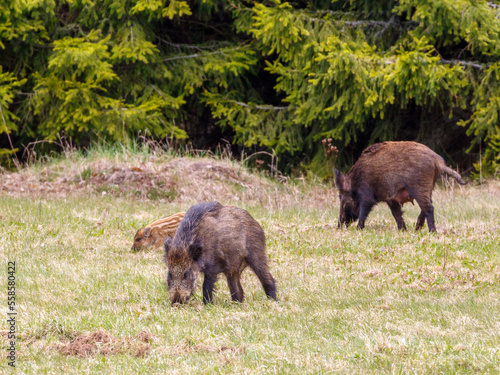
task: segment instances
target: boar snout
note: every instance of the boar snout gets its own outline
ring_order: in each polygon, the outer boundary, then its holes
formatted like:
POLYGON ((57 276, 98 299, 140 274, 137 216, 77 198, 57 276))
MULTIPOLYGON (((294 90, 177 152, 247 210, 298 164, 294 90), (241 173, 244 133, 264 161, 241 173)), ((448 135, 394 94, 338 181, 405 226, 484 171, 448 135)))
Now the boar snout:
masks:
POLYGON ((168 272, 167 280, 167 284, 172 304, 172 305, 178 303, 182 304, 187 302, 190 298, 192 294, 196 287, 196 278, 197 274, 191 269, 184 270, 180 269, 176 269, 174 266, 173 272, 171 271, 168 272))
POLYGON ((173 293, 170 293, 171 303, 172 306, 176 306, 175 305, 187 303, 188 299, 189 301, 189 296, 182 296, 181 293, 177 292, 173 293))
POLYGON ((187 303, 191 296, 192 293, 193 292, 185 289, 170 289, 169 292, 172 306, 173 305, 178 304, 182 304, 187 303))
POLYGON ((338 228, 340 228, 341 229, 345 224, 345 226, 347 229, 352 222, 352 220, 347 220, 345 216, 341 215, 339 215, 339 219, 338 228))
POLYGON ((341 199, 341 206, 339 214, 339 222, 338 227, 341 228, 344 224, 347 229, 350 225, 350 224, 358 220, 359 214, 359 209, 354 203, 351 199, 341 199))
POLYGON ((338 227, 341 228, 344 224, 347 229, 356 219, 354 216, 346 213, 345 215, 339 215, 339 222, 338 227))

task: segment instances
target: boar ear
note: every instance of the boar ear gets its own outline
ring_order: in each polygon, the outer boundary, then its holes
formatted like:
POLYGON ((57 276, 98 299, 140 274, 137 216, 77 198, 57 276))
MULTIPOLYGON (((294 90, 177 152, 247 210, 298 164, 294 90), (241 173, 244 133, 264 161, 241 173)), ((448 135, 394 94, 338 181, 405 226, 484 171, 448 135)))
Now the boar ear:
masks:
POLYGON ((144 230, 144 237, 146 238, 150 236, 151 234, 151 227, 146 227, 144 230))
POLYGON ((345 183, 345 178, 342 174, 339 169, 335 168, 334 170, 335 180, 335 186, 336 186, 338 190, 346 190, 344 189, 345 183))
POLYGON ((167 254, 171 247, 172 243, 172 238, 168 236, 164 239, 163 246, 164 244, 164 250, 165 254, 167 254))
POLYGON ((196 240, 196 241, 192 243, 189 247, 189 254, 193 261, 197 261, 200 257, 202 253, 203 246, 202 243, 196 240))
POLYGON ((168 235, 164 240, 163 244, 164 248, 163 258, 164 262, 168 264, 167 261, 167 257, 169 252, 171 248, 172 242, 172 237, 171 239, 168 235))

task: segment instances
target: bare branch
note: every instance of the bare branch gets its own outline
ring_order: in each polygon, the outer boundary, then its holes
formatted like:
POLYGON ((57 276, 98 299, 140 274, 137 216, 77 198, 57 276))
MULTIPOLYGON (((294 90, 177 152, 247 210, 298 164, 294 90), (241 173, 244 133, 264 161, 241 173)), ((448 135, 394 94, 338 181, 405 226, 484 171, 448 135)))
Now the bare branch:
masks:
POLYGON ((382 26, 386 27, 392 23, 391 21, 380 21, 370 20, 350 21, 336 20, 333 22, 336 22, 355 27, 360 26, 382 26))
POLYGON ((289 107, 279 107, 268 105, 250 105, 246 103, 241 102, 233 101, 233 103, 240 106, 245 107, 253 108, 263 110, 272 110, 276 111, 285 110, 289 107))
POLYGON ((477 62, 475 62, 460 60, 455 59, 449 60, 441 59, 438 63, 444 64, 455 65, 459 65, 468 66, 479 69, 483 69, 489 66, 489 64, 481 64, 477 62))
MULTIPOLYGON (((396 16, 394 14, 388 21, 370 20, 364 20, 352 21, 332 18, 330 19, 326 19, 314 17, 314 15, 328 14, 331 15, 343 15, 347 14, 343 12, 329 11, 317 11, 313 12, 303 12, 301 16, 308 19, 313 22, 324 23, 328 22, 346 25, 348 26, 355 27, 361 26, 364 27, 368 26, 377 27, 383 27, 383 30, 378 34, 385 32, 390 26, 395 25, 399 25, 401 28, 401 24, 396 16)), ((405 25, 414 26, 418 25, 418 22, 410 20, 403 23, 405 25)))
POLYGON ((384 34, 390 27, 390 26, 398 24, 400 26, 399 21, 398 23, 395 15, 393 15, 383 28, 376 33, 375 33, 374 37, 376 38, 384 34))
POLYGON ((229 52, 241 49, 243 47, 236 47, 234 48, 225 50, 221 50, 205 53, 200 53, 188 55, 175 56, 168 58, 160 60, 163 61, 171 61, 175 60, 184 59, 196 58, 205 57, 210 55, 223 54, 227 52, 229 52))
POLYGON ((337 23, 345 25, 354 27, 361 26, 385 26, 391 24, 391 21, 381 21, 369 20, 353 21, 339 20, 331 19, 327 20, 319 18, 310 17, 306 17, 311 21, 312 21, 320 23, 324 23, 328 22, 337 23))
POLYGON ((188 49, 189 50, 196 50, 202 52, 209 50, 213 50, 216 48, 222 48, 231 46, 231 44, 227 42, 216 42, 206 43, 199 45, 194 45, 182 43, 174 43, 170 41, 157 36, 155 37, 162 43, 174 48, 178 50, 188 49))
POLYGON ((497 13, 495 17, 495 19, 498 19, 500 15, 500 5, 498 4, 493 3, 489 2, 488 3, 488 4, 491 8, 496 9, 497 13))
MULTIPOLYGON (((475 68, 479 69, 483 69, 487 68, 490 64, 482 64, 477 62, 467 61, 455 59, 449 60, 442 59, 437 62, 438 64, 457 65, 469 66, 475 68)), ((386 58, 380 60, 380 62, 386 65, 390 65, 394 64, 397 60, 386 58)), ((418 59, 421 61, 426 61, 425 59, 421 58, 418 59)), ((368 62, 372 60, 366 59, 362 59, 368 62)))
POLYGON ((201 57, 205 55, 208 55, 219 54, 223 52, 217 51, 215 52, 213 52, 205 54, 200 54, 184 55, 176 56, 160 60, 163 61, 171 61, 175 60, 184 59, 196 58, 201 57))

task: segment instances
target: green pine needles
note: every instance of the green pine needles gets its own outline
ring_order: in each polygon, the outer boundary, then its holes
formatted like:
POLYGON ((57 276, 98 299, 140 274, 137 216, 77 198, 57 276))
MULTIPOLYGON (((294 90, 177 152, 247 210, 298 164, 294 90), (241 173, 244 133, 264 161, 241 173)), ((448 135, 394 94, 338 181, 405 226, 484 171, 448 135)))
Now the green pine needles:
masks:
POLYGON ((456 132, 458 126, 465 127, 469 151, 482 144, 485 163, 494 170, 500 165, 500 133, 498 117, 500 110, 500 2, 496 0, 425 0, 375 1, 371 0, 286 2, 276 0, 254 3, 237 0, 195 0, 191 2, 176 0, 45 0, 29 1, 13 0, 0 6, 0 84, 1 134, 11 134, 16 146, 34 139, 56 139, 63 131, 78 143, 102 137, 123 142, 141 131, 158 138, 167 136, 186 140, 190 129, 216 124, 231 132, 235 143, 272 149, 278 154, 322 156, 320 139, 331 138, 340 148, 392 139, 419 138, 425 128, 439 129, 445 133, 456 132))

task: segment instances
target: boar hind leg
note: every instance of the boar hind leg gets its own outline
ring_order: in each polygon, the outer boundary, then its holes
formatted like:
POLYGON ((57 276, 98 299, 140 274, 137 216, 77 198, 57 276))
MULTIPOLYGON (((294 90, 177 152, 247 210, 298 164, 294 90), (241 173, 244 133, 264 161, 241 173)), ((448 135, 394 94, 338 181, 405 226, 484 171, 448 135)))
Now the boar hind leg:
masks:
POLYGON ((402 207, 400 203, 393 201, 389 202, 387 202, 396 221, 398 228, 398 230, 407 230, 404 220, 402 216, 402 207))
POLYGON ((270 273, 268 269, 266 261, 265 254, 264 253, 262 259, 259 257, 248 256, 247 262, 250 267, 258 277, 262 285, 267 296, 272 299, 277 300, 276 293, 276 284, 274 279, 270 273))
POLYGON ((418 230, 422 229, 425 223, 426 213, 422 210, 418 217, 415 229, 418 231, 418 230))
POLYGON ((435 222, 434 215, 434 209, 432 205, 431 205, 429 209, 426 212, 427 223, 429 228, 429 232, 436 232, 435 222))
POLYGON ((230 274, 226 274, 228 284, 231 295, 232 300, 235 301, 239 302, 243 302, 244 297, 244 293, 240 282, 240 274, 239 272, 235 272, 230 274))
POLYGON ((203 288, 202 286, 203 292, 203 300, 204 304, 207 304, 212 303, 213 298, 213 294, 215 283, 217 279, 217 275, 205 274, 204 277, 203 288))
POLYGON ((427 224, 430 232, 436 232, 435 222, 434 215, 434 208, 432 202, 430 198, 424 198, 422 199, 416 198, 417 202, 421 208, 421 212, 417 220, 416 229, 420 229, 424 223, 424 218, 427 219, 427 224))
POLYGON ((274 279, 268 271, 267 270, 267 274, 260 274, 262 275, 257 274, 267 296, 267 297, 272 299, 277 300, 276 291, 276 284, 274 279))

